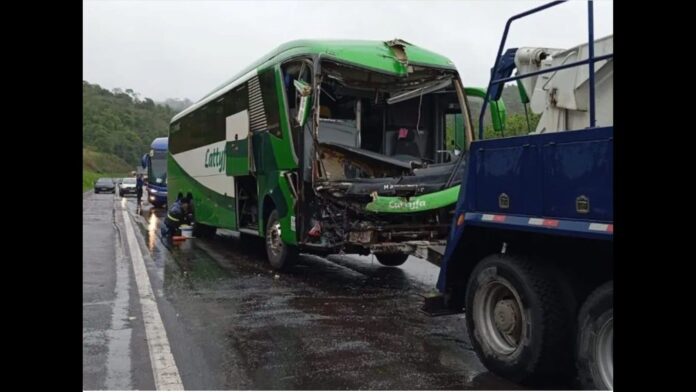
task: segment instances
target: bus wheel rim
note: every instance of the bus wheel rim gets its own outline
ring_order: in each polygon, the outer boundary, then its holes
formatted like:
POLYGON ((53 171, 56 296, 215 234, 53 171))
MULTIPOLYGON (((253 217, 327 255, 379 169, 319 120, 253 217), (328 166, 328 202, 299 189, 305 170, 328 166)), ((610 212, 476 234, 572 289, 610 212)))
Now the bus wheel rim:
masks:
POLYGON ((270 229, 269 237, 268 242, 268 246, 272 254, 275 256, 279 255, 282 251, 283 244, 281 238, 281 230, 279 222, 274 222, 270 229))

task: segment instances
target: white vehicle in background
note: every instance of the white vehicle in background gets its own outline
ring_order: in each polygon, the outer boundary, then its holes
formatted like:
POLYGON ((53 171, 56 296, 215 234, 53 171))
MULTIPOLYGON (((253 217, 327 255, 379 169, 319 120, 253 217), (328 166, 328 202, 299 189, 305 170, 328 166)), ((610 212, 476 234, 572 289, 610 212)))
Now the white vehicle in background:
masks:
POLYGON ((136 186, 136 178, 132 177, 126 177, 128 178, 123 178, 121 182, 118 187, 119 189, 119 196, 122 197, 129 194, 134 195, 137 193, 136 186))

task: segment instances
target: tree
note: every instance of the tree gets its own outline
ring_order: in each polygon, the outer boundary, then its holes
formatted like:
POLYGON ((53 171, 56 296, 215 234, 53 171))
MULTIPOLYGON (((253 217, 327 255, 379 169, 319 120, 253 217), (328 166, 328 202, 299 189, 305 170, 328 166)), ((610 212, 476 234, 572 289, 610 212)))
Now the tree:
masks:
POLYGON ((83 81, 83 147, 89 147, 93 150, 116 155, 132 165, 137 165, 141 155, 149 150, 149 145, 154 138, 168 135, 169 121, 177 112, 168 106, 158 106, 151 98, 139 99, 139 94, 130 89, 123 90, 117 87, 111 91, 103 88, 98 85, 83 81))

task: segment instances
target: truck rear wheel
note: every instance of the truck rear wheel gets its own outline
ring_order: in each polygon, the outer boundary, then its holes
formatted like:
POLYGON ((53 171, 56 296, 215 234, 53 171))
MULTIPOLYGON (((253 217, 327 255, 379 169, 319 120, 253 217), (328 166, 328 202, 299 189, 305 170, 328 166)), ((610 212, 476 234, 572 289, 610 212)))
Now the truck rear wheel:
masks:
POLYGON ((595 290, 587 299, 580 310, 578 318, 578 339, 577 344, 578 352, 577 356, 578 374, 582 386, 587 389, 596 389, 609 390, 613 389, 613 282, 608 282, 595 290))
POLYGON ((376 257, 379 263, 385 266, 399 266, 405 263, 409 255, 402 253, 391 253, 389 254, 383 253, 381 254, 376 254, 376 257))
POLYGON ((557 382, 566 379, 572 371, 573 325, 573 300, 568 291, 562 288, 557 274, 548 266, 532 262, 521 256, 496 254, 484 258, 474 269, 469 279, 466 290, 466 323, 471 342, 484 365, 490 370, 515 382, 541 384, 557 382))
POLYGON ((265 241, 267 257, 272 267, 277 270, 286 270, 293 266, 297 260, 298 254, 297 248, 284 243, 281 237, 281 227, 277 211, 273 210, 268 217, 265 236, 265 241))

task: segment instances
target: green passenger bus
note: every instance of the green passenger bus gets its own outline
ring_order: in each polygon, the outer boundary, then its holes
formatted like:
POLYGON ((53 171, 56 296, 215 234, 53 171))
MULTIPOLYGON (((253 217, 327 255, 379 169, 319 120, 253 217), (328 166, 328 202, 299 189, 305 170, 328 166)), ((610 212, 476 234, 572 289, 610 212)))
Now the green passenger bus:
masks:
POLYGON ((444 245, 463 170, 453 174, 454 163, 464 155, 473 136, 467 93, 481 93, 475 89, 464 89, 455 66, 448 58, 403 41, 325 41, 303 40, 285 43, 174 117, 170 123, 168 163, 168 196, 170 204, 179 193, 193 193, 195 237, 212 235, 218 227, 264 238, 268 259, 275 270, 291 267, 299 252, 320 254, 347 253, 375 254, 380 263, 391 266, 403 264, 409 254, 422 254, 429 246, 444 245))

